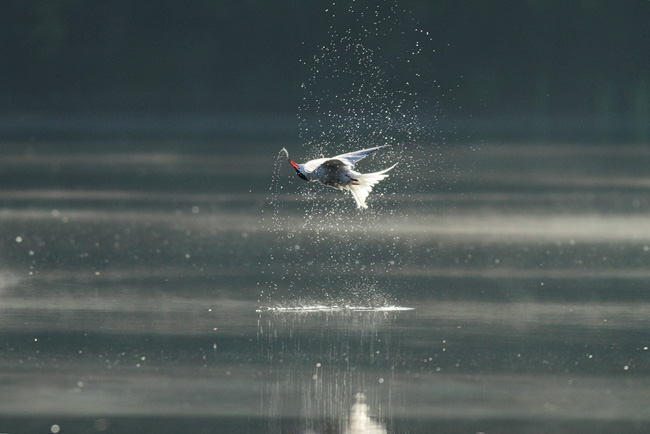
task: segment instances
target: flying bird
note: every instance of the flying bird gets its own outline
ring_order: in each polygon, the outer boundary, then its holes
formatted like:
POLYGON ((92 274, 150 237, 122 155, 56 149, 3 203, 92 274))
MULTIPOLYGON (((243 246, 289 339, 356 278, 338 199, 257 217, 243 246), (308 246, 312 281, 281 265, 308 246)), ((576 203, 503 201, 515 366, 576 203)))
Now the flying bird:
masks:
POLYGON ((357 208, 367 208, 366 200, 374 185, 389 176, 386 173, 395 167, 397 163, 387 169, 377 172, 364 174, 354 170, 356 163, 370 154, 390 145, 384 145, 339 155, 329 158, 323 158, 312 160, 302 164, 297 163, 290 158, 285 148, 282 149, 288 161, 293 167, 300 178, 306 181, 319 182, 324 185, 339 190, 349 190, 357 203, 357 208))

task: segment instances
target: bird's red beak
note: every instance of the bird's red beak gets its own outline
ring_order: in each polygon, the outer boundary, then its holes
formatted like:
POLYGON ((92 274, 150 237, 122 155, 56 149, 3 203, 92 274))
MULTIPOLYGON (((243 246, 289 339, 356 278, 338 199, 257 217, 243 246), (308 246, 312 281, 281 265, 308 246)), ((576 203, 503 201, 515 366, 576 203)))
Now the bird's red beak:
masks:
POLYGON ((297 170, 299 170, 299 168, 298 164, 293 161, 293 160, 290 159, 288 160, 291 165, 297 170))

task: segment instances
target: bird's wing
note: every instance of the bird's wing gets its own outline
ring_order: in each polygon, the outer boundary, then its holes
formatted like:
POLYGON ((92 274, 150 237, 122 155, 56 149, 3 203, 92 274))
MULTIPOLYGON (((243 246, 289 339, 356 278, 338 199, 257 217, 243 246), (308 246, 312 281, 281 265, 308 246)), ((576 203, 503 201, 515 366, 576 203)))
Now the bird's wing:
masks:
POLYGON ((338 169, 345 166, 349 166, 349 164, 342 160, 336 158, 332 158, 325 161, 319 166, 321 166, 331 170, 334 169, 338 169))
POLYGON ((319 168, 319 167, 323 167, 329 170, 338 169, 344 166, 350 166, 347 162, 335 158, 330 159, 326 158, 319 159, 310 161, 304 164, 304 168, 305 172, 310 173, 319 168))
POLYGON ((327 162, 331 160, 332 159, 326 158, 319 158, 321 159, 317 159, 306 162, 303 166, 304 170, 306 173, 310 173, 317 169, 318 167, 327 162))
POLYGON ((344 162, 348 164, 353 167, 359 161, 364 158, 368 155, 382 148, 390 146, 389 144, 381 146, 360 150, 344 154, 339 155, 332 157, 332 160, 339 160, 344 162))

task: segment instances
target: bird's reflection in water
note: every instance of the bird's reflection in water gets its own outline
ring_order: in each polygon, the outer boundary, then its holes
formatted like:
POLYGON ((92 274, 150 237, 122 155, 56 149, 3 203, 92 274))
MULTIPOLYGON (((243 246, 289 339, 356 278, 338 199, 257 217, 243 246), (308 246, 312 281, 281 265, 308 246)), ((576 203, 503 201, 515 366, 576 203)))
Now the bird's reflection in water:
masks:
POLYGON ((261 406, 263 417, 267 419, 269 432, 288 432, 318 434, 385 434, 390 423, 390 404, 400 398, 393 396, 391 384, 399 351, 392 340, 389 326, 396 318, 399 312, 355 311, 350 309, 322 311, 292 309, 292 311, 269 311, 259 314, 258 343, 264 361, 268 363, 267 380, 261 406))
POLYGON ((351 409, 347 427, 345 431, 346 434, 386 434, 387 432, 385 426, 379 422, 373 420, 370 414, 365 395, 362 393, 358 393, 355 398, 355 401, 351 409))

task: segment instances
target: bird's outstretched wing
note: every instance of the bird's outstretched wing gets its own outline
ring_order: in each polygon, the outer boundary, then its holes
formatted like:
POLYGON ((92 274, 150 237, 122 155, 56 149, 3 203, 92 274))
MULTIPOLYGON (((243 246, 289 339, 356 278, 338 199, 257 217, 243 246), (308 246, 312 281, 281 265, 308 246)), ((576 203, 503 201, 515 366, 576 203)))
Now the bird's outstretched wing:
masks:
POLYGON ((334 158, 320 158, 322 159, 313 160, 308 162, 304 164, 304 169, 306 173, 310 173, 322 166, 323 167, 328 170, 335 170, 349 164, 342 160, 334 158))
POLYGON ((344 162, 348 164, 353 167, 356 163, 370 154, 382 148, 390 146, 389 144, 381 146, 360 150, 348 153, 335 156, 330 159, 335 160, 339 160, 344 162))
POLYGON ((317 159, 306 162, 303 167, 304 167, 304 171, 307 173, 311 173, 324 163, 330 160, 329 158, 319 158, 321 159, 317 159))

